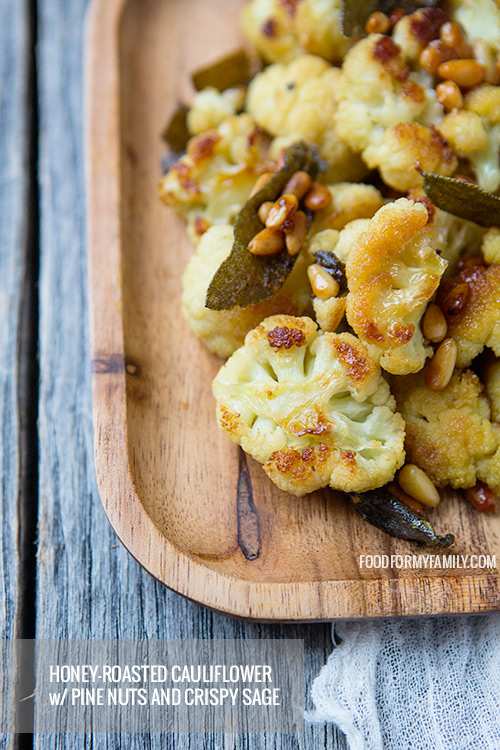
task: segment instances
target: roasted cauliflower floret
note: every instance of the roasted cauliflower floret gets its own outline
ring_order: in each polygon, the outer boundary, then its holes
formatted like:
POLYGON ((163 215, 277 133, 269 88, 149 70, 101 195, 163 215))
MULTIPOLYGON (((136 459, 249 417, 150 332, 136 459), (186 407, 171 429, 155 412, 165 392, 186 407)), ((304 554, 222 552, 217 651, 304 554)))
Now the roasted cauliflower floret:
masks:
POLYGON ((189 132, 193 135, 198 135, 206 131, 217 128, 223 121, 237 113, 242 107, 245 96, 245 91, 244 87, 239 87, 228 89, 222 92, 212 87, 207 87, 196 93, 187 117, 187 121, 189 132))
POLYGON ((262 133, 248 114, 227 118, 217 129, 207 131, 191 139, 188 144, 187 153, 173 165, 160 184, 160 196, 166 204, 173 207, 179 215, 187 221, 190 238, 196 243, 210 225, 231 223, 248 197, 259 174, 273 167, 267 161, 268 140, 262 133))
POLYGON ((493 350, 496 356, 500 356, 500 265, 495 264, 488 267, 479 264, 465 268, 455 277, 445 279, 441 285, 437 297, 437 301, 445 316, 448 324, 448 335, 454 338, 457 344, 457 367, 467 367, 486 345, 493 350))
MULTIPOLYGON (((336 132, 333 119, 336 108, 336 91, 341 75, 339 70, 330 66, 321 58, 305 54, 288 64, 273 64, 255 77, 249 86, 247 100, 247 110, 258 125, 273 136, 278 137, 277 146, 281 149, 300 139, 317 144, 320 154, 329 166, 323 180, 358 180, 365 171, 356 157, 336 132)), ((270 152, 276 156, 275 150, 270 152)))
POLYGON ((492 227, 485 233, 481 247, 481 251, 485 260, 489 264, 500 264, 500 228, 492 227))
POLYGON ((421 8, 413 13, 403 16, 396 24, 393 30, 392 39, 400 47, 404 60, 413 68, 418 68, 420 55, 425 47, 433 40, 439 38, 440 27, 446 20, 446 14, 439 8, 421 8))
POLYGON ((426 358, 432 351, 425 345, 419 322, 428 302, 436 290, 448 263, 434 251, 425 230, 428 219, 427 209, 423 204, 402 198, 381 208, 369 222, 368 229, 359 236, 346 258, 346 273, 349 290, 347 298, 347 320, 354 330, 369 346, 370 352, 379 359, 383 368, 394 374, 404 374, 417 371, 423 367, 426 358))
POLYGON ((500 86, 485 85, 477 87, 467 94, 464 104, 467 114, 480 118, 484 130, 487 135, 487 141, 482 149, 475 149, 468 157, 473 167, 479 185, 488 191, 495 192, 500 186, 500 162, 499 158, 500 140, 500 86))
POLYGON ((306 52, 323 57, 331 62, 340 63, 352 42, 343 35, 340 20, 341 0, 253 0, 244 7, 242 17, 244 33, 267 62, 288 62, 306 52))
POLYGON ((182 279, 182 311, 193 332, 199 337, 210 351, 221 357, 229 357, 243 342, 246 334, 268 316, 279 312, 295 315, 301 314, 309 304, 311 293, 306 271, 307 263, 304 253, 298 258, 292 271, 279 293, 266 302, 244 308, 237 308, 227 311, 216 311, 208 309, 205 304, 207 290, 215 272, 230 253, 233 242, 233 226, 224 226, 211 227, 202 237, 194 254, 186 266, 182 279))
POLYGON ((381 193, 372 185, 357 183, 343 182, 327 186, 332 198, 331 204, 327 208, 315 213, 312 232, 318 232, 325 229, 342 230, 349 222, 363 218, 371 218, 384 203, 381 193))
POLYGON ((244 346, 237 350, 219 372, 213 383, 219 424, 231 441, 240 444, 244 450, 264 465, 265 472, 279 488, 300 496, 326 486, 345 491, 362 491, 378 487, 391 479, 404 460, 404 434, 402 418, 395 411, 394 400, 377 364, 370 358, 365 346, 351 334, 318 333, 316 324, 310 319, 280 315, 268 318, 247 335, 244 346))
POLYGON ((469 42, 473 42, 477 37, 483 39, 493 46, 498 48, 500 37, 500 9, 495 0, 452 0, 451 5, 451 10, 452 18, 460 24, 465 32, 469 42))
POLYGON ((392 388, 406 425, 406 446, 407 460, 420 466, 438 487, 449 485, 455 488, 473 487, 479 479, 487 483, 494 471, 492 462, 499 445, 498 438, 490 420, 490 405, 477 376, 470 369, 460 373, 455 373, 446 388, 440 391, 435 391, 426 386, 424 372, 405 378, 393 378, 392 388))
POLYGON ((344 317, 346 304, 346 300, 345 295, 324 300, 314 296, 313 303, 313 307, 316 320, 321 330, 325 332, 332 332, 336 331, 344 317))
POLYGON ((441 136, 427 127, 442 120, 443 112, 435 97, 435 93, 426 78, 410 72, 403 60, 398 46, 388 36, 372 34, 361 40, 350 50, 345 59, 337 90, 338 106, 335 113, 335 121, 339 136, 363 157, 370 168, 379 167, 383 172, 384 179, 394 188, 405 190, 420 183, 420 177, 414 168, 418 161, 431 165, 449 175, 457 166, 441 136), (396 150, 402 152, 398 157, 403 160, 403 168, 398 168, 396 150), (417 123, 421 128, 404 128, 408 123, 417 123), (411 183, 404 172, 410 169, 411 183))
POLYGON ((370 169, 378 168, 383 179, 390 186, 402 191, 406 191, 422 184, 422 178, 417 168, 442 175, 449 176, 455 172, 458 165, 458 161, 456 156, 441 133, 432 125, 428 127, 413 122, 399 124, 385 130, 381 145, 375 143, 366 147, 363 153, 363 158, 370 169))

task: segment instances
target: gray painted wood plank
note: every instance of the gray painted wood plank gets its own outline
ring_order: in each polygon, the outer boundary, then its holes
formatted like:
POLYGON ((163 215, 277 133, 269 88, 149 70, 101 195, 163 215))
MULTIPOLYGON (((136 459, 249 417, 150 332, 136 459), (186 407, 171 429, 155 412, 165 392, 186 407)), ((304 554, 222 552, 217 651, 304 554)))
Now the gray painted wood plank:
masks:
MULTIPOLYGON (((37 637, 202 638, 292 637, 306 639, 306 676, 309 681, 321 668, 331 648, 329 625, 275 626, 242 623, 213 613, 179 597, 151 579, 120 546, 106 520, 95 486, 93 464, 86 280, 84 185, 82 131, 82 29, 86 0, 44 0, 40 4, 38 61, 40 82, 41 170, 41 196, 40 361, 41 371, 39 428, 40 444, 40 491, 37 602, 37 637)), ((208 748, 231 748, 247 750, 345 748, 344 741, 332 727, 307 728, 303 737, 253 735, 201 737, 178 735, 173 742, 157 735, 122 737, 118 746, 128 749, 174 747, 182 750, 208 748)), ((118 747, 115 737, 53 737, 35 737, 36 748, 118 747)))
MULTIPOLYGON (((0 464, 1 468, 0 511, 0 639, 22 637, 23 593, 24 584, 22 571, 24 528, 24 485, 26 432, 22 387, 25 382, 26 369, 22 360, 26 351, 23 343, 30 334, 23 328, 29 321, 23 312, 26 304, 28 256, 30 228, 28 218, 30 179, 28 162, 30 145, 29 133, 30 113, 28 85, 30 73, 30 28, 28 4, 25 0, 13 3, 8 0, 0 0, 0 306, 0 464)), ((12 716, 13 706, 12 695, 13 675, 4 673, 0 678, 0 731, 7 726, 7 715, 12 716)), ((11 736, 0 735, 1 747, 16 747, 16 740, 11 736)))

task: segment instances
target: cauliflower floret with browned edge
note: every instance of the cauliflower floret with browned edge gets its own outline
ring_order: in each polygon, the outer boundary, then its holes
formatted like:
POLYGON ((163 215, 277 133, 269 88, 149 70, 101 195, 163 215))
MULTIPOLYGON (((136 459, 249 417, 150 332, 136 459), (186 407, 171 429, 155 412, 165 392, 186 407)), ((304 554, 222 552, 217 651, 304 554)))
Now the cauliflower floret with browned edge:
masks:
POLYGON ((381 193, 372 185, 357 183, 342 182, 332 185, 326 185, 332 198, 331 203, 328 207, 315 213, 311 231, 318 232, 327 229, 341 230, 349 223, 357 219, 366 218, 371 218, 383 204, 384 200, 381 193))
POLYGON ((488 267, 478 264, 463 269, 457 276, 444 279, 437 296, 437 302, 445 315, 448 326, 448 335, 457 342, 457 367, 468 367, 474 358, 480 354, 485 346, 491 348, 496 356, 500 356, 500 265, 495 264, 488 267))
POLYGON ((433 350, 425 344, 419 323, 428 302, 438 287, 448 263, 434 251, 425 228, 428 221, 428 210, 422 203, 402 198, 382 207, 369 222, 368 227, 357 239, 346 258, 346 273, 349 290, 347 298, 347 320, 360 338, 368 344, 370 353, 379 359, 383 368, 392 374, 405 374, 419 371, 433 350))
POLYGON ((449 485, 455 488, 466 488, 474 486, 479 479, 489 484, 495 471, 493 461, 499 445, 498 437, 493 428, 489 403, 477 375, 468 369, 461 373, 455 372, 446 388, 440 391, 433 390, 425 384, 425 371, 405 378, 393 378, 391 385, 406 426, 406 438, 405 442, 407 461, 419 465, 439 488, 449 485))
POLYGON ((223 226, 211 227, 202 237, 194 254, 185 268, 182 279, 182 311, 193 332, 199 337, 210 351, 221 357, 229 357, 243 342, 246 334, 268 316, 278 313, 300 315, 310 303, 311 292, 306 270, 308 262, 304 253, 300 255, 282 289, 272 298, 265 302, 243 308, 238 307, 227 311, 215 311, 207 308, 205 304, 207 289, 215 273, 231 251, 233 243, 233 226, 223 226))
POLYGON ((234 115, 242 108, 246 93, 244 87, 237 87, 228 89, 222 92, 213 87, 206 87, 195 95, 187 116, 187 123, 189 131, 192 135, 198 135, 206 131, 216 128, 225 120, 234 115))
POLYGON ((465 97, 464 110, 454 110, 447 114, 439 126, 440 131, 460 157, 465 158, 470 162, 479 186, 490 192, 496 191, 500 185, 500 161, 499 157, 500 139, 500 87, 486 84, 475 89, 465 97))
POLYGON ((317 145, 321 156, 328 163, 328 169, 322 177, 324 182, 358 180, 366 173, 366 169, 336 132, 333 119, 336 108, 336 90, 342 74, 318 56, 304 55, 288 64, 273 64, 256 76, 249 86, 246 106, 249 113, 259 126, 278 139, 277 143, 271 151, 273 157, 277 156, 275 148, 283 149, 295 141, 302 140, 317 145))
POLYGON ((420 8, 413 13, 403 16, 396 24, 392 33, 392 39, 400 48, 405 62, 415 69, 419 68, 419 58, 424 48, 432 41, 439 38, 440 27, 448 18, 441 8, 431 8, 420 8))
POLYGON ((358 239, 368 228, 370 219, 357 219, 348 223, 340 232, 334 229, 324 229, 315 234, 311 234, 306 243, 306 248, 310 258, 310 263, 314 262, 314 253, 321 251, 326 251, 333 252, 339 260, 345 263, 348 254, 355 246, 358 239))
POLYGON ((267 62, 288 62, 305 53, 318 55, 333 63, 340 63, 345 53, 353 42, 343 35, 340 20, 341 4, 340 0, 253 0, 243 8, 242 16, 243 32, 267 62))
POLYGON ((215 129, 204 132, 189 141, 186 154, 173 165, 160 184, 160 198, 188 222, 188 232, 193 242, 197 243, 204 232, 212 225, 231 223, 249 196, 258 176, 263 172, 275 168, 267 160, 268 140, 247 113, 228 118, 215 129))
POLYGON ((336 126, 340 137, 362 156, 369 168, 380 168, 385 181, 397 189, 406 190, 421 183, 421 177, 415 169, 417 162, 448 175, 456 169, 456 163, 444 141, 430 126, 442 120, 443 112, 435 97, 435 93, 426 76, 411 72, 404 62, 399 48, 389 36, 372 34, 359 41, 346 55, 337 89, 338 106, 335 115, 336 126), (409 123, 415 123, 420 128, 404 128, 409 123), (403 165, 398 168, 398 157, 395 152, 402 152, 398 155, 403 165))
POLYGON ((219 372, 213 383, 219 424, 231 441, 240 444, 244 450, 264 465, 265 472, 279 488, 300 496, 326 486, 345 491, 362 491, 379 487, 391 479, 404 460, 404 439, 403 420, 395 411, 395 402, 377 364, 369 356, 365 346, 352 334, 318 333, 316 324, 310 319, 280 315, 268 318, 247 335, 244 346, 237 350, 219 372))

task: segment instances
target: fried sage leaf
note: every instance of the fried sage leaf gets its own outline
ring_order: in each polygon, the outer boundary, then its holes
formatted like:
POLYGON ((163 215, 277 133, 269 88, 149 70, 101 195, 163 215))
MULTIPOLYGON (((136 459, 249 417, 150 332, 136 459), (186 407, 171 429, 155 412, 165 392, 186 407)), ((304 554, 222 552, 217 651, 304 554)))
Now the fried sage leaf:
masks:
POLYGON ((320 165, 316 149, 300 142, 289 147, 286 153, 284 164, 261 189, 246 202, 236 218, 234 226, 234 241, 231 253, 216 272, 207 291, 206 306, 214 310, 228 310, 237 306, 244 307, 266 301, 274 296, 283 285, 294 265, 297 256, 290 256, 285 250, 273 256, 257 256, 248 251, 248 245, 253 238, 264 226, 258 216, 258 209, 264 201, 274 201, 278 198, 291 175, 298 171, 307 171, 314 180, 320 165))
POLYGON ((226 56, 212 64, 197 71, 192 74, 192 80, 197 92, 208 86, 213 87, 220 91, 242 85, 246 85, 250 80, 254 73, 253 69, 254 65, 252 60, 244 50, 240 50, 236 52, 226 56))
POLYGON ((184 153, 188 142, 191 137, 187 125, 187 116, 189 109, 185 104, 179 104, 171 117, 162 134, 162 137, 172 151, 178 154, 184 153))
POLYGON ((345 36, 350 37, 364 33, 365 25, 368 18, 372 13, 377 11, 382 12, 388 15, 397 8, 401 8, 407 13, 411 13, 421 7, 432 7, 438 4, 439 0, 342 0, 342 28, 345 36))
POLYGON ((314 253, 315 262, 326 269, 337 282, 340 288, 340 292, 343 292, 347 290, 347 280, 345 274, 345 265, 332 251, 321 250, 314 253))
POLYGON ((459 217, 476 223, 484 227, 500 227, 500 198, 485 191, 477 185, 456 178, 446 177, 437 174, 420 171, 423 177, 423 188, 428 198, 439 208, 459 217))
POLYGON ((456 540, 452 534, 447 534, 443 537, 437 536, 430 523, 419 516, 398 500, 385 486, 378 489, 362 493, 348 493, 350 504, 359 515, 371 524, 384 531, 394 537, 432 545, 438 547, 449 547, 456 540))

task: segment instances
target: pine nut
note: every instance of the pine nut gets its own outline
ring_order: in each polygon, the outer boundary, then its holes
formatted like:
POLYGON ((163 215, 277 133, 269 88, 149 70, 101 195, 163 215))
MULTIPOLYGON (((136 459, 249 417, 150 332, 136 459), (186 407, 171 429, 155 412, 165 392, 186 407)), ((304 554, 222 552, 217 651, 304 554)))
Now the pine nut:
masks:
POLYGON ((422 329, 425 337, 434 343, 438 343, 444 340, 447 333, 447 322, 440 308, 434 303, 430 303, 426 310, 423 320, 422 329))
POLYGON ((441 105, 448 111, 461 108, 463 107, 463 97, 459 87, 453 81, 448 80, 438 84, 436 88, 436 96, 441 105))
POLYGON ((258 215, 262 223, 265 225, 270 211, 273 206, 274 205, 272 201, 268 201, 261 204, 259 208, 258 215))
POLYGON ((306 207, 312 211, 315 212, 325 209, 332 203, 332 197, 330 191, 325 186, 318 182, 313 182, 310 190, 306 196, 304 202, 306 207))
POLYGON ((280 230, 265 228, 256 235, 250 242, 247 249, 253 254, 260 256, 265 256, 277 254, 283 250, 285 243, 283 234, 280 230))
POLYGON ((460 88, 470 88, 478 85, 484 81, 484 74, 482 66, 475 59, 453 59, 440 64, 437 71, 438 74, 441 78, 453 80, 460 88))
POLYGON ((425 377, 425 381, 428 387, 436 391, 444 390, 448 384, 452 376, 455 367, 457 355, 457 345, 453 338, 448 338, 443 341, 436 351, 431 361, 425 377))
POLYGON ((273 175, 273 173, 267 172, 260 175, 256 181, 249 196, 251 197, 261 190, 262 188, 269 180, 273 175))
POLYGON ((458 23, 452 21, 444 24, 443 25, 440 30, 440 39, 444 44, 455 52, 455 57, 460 58, 467 58, 471 56, 471 48, 462 29, 458 23))
POLYGON ((429 507, 434 507, 438 505, 440 501, 440 497, 436 488, 424 471, 414 464, 407 464, 399 471, 398 480, 400 486, 405 493, 419 502, 429 507))
POLYGON ((304 212, 298 210, 294 218, 292 227, 285 229, 285 240, 288 253, 293 256, 297 255, 303 246, 307 233, 307 218, 304 212))
POLYGON ((466 306, 470 295, 470 287, 468 283, 463 283, 457 285, 449 292, 444 301, 444 307, 448 315, 452 316, 460 314, 466 306))
POLYGON ((377 11, 369 16, 366 22, 365 26, 365 30, 367 34, 379 34, 377 33, 384 34, 390 29, 390 21, 387 15, 381 12, 377 11))
POLYGON ((421 516, 424 516, 424 506, 418 501, 406 494, 400 487, 396 482, 391 482, 388 486, 389 491, 396 496, 398 500, 411 510, 421 516))
POLYGON ((338 283, 328 272, 328 271, 318 264, 313 264, 308 267, 308 275, 312 290, 316 297, 325 301, 338 295, 340 288, 338 283))
POLYGON ((291 226, 294 217, 298 207, 298 201, 295 195, 291 194, 287 194, 282 196, 274 203, 269 212, 265 223, 267 227, 276 229, 279 228, 285 229, 287 224, 291 226))
POLYGON ((398 7, 393 11, 391 13, 389 17, 389 20, 391 29, 402 19, 405 14, 405 12, 403 8, 398 7))
POLYGON ((283 190, 283 194, 291 193, 295 195, 299 201, 300 201, 309 190, 312 184, 312 179, 307 172, 297 171, 286 184, 283 190))
POLYGON ((496 511, 497 507, 497 499, 495 495, 487 485, 480 481, 474 486, 466 489, 465 492, 467 498, 476 509, 483 512, 496 511))
POLYGON ((431 74, 436 74, 439 66, 444 62, 454 58, 454 52, 439 40, 433 40, 424 48, 420 55, 419 61, 422 68, 427 72, 431 74))
POLYGON ((500 77, 497 68, 493 52, 490 46, 485 40, 479 38, 474 41, 472 49, 474 59, 481 65, 484 71, 486 82, 493 85, 498 85, 500 82, 500 77))

